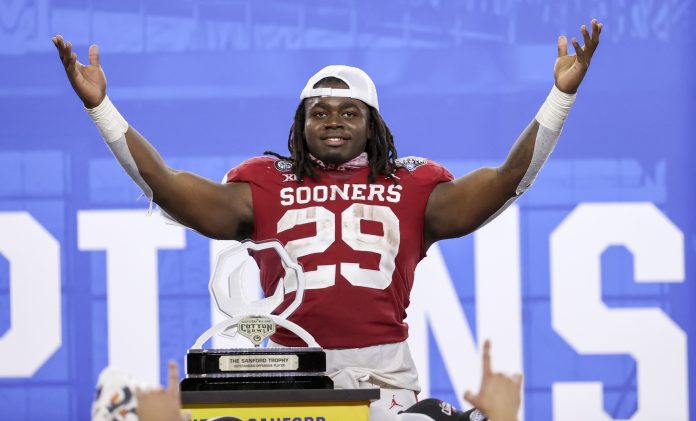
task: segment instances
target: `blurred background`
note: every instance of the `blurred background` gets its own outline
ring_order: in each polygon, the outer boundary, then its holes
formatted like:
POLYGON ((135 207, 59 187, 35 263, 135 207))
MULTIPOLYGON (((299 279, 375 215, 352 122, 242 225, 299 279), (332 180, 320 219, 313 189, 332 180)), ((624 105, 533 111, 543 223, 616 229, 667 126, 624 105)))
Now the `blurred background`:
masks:
POLYGON ((183 0, 175 2, 158 0, 1 0, 0 7, 0 407, 6 419, 88 420, 97 376, 107 364, 116 365, 146 382, 161 382, 169 357, 182 364, 185 352, 218 315, 211 308, 207 286, 211 263, 222 244, 147 216, 148 204, 111 156, 69 84, 50 38, 59 33, 72 42, 80 60, 87 61, 88 45, 98 43, 110 97, 128 121, 156 146, 171 166, 219 180, 229 168, 268 149, 283 153, 299 94, 307 79, 325 64, 346 64, 364 68, 378 85, 381 112, 393 132, 400 156, 424 156, 444 164, 457 176, 483 165, 499 165, 521 131, 533 118, 552 86, 557 36, 564 34, 581 38, 579 27, 595 17, 605 24, 601 41, 555 152, 534 187, 498 220, 468 238, 439 242, 419 269, 409 314, 412 349, 419 367, 422 397, 435 396, 463 407, 462 392, 479 384, 479 350, 484 338, 492 338, 494 368, 525 373, 523 418, 529 420, 696 419, 696 317, 694 313, 696 246, 695 91, 693 47, 696 12, 692 0, 411 0, 324 2, 312 0, 183 0))

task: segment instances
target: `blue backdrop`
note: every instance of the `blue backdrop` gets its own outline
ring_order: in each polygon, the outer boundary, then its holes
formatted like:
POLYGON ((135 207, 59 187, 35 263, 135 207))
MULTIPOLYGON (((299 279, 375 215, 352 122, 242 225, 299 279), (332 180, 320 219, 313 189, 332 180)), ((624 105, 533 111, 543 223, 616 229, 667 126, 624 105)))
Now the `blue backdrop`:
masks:
MULTIPOLYGON (((529 420, 574 419, 555 406, 571 405, 562 396, 590 396, 592 392, 572 386, 596 384, 607 419, 656 419, 652 408, 666 408, 672 419, 696 419, 696 320, 694 316, 696 245, 695 94, 693 73, 694 7, 692 0, 649 1, 597 0, 399 0, 375 2, 354 0, 337 4, 310 0, 216 1, 7 0, 0 4, 0 396, 0 406, 7 419, 87 419, 97 374, 110 360, 107 308, 110 249, 99 244, 100 231, 84 221, 99 209, 118 215, 146 214, 147 204, 137 200, 138 190, 117 166, 71 89, 50 38, 59 32, 72 41, 80 58, 86 60, 87 45, 98 42, 109 85, 109 95, 126 119, 153 143, 172 167, 193 171, 216 180, 239 161, 267 150, 283 152, 299 93, 308 77, 328 63, 360 66, 372 76, 379 88, 381 112, 394 133, 400 156, 425 156, 444 163, 455 175, 502 161, 519 133, 533 117, 552 85, 557 35, 580 36, 579 27, 594 17, 605 23, 601 41, 555 153, 536 184, 514 210, 518 260, 512 266, 519 290, 520 340, 512 347, 526 376, 524 415, 529 420), (585 253, 596 237, 606 238, 595 255, 602 276, 586 283, 602 287, 596 310, 571 305, 563 268, 574 262, 578 279, 593 260, 585 253), (625 340, 611 332, 613 317, 627 317, 616 325, 632 327, 625 340), (583 320, 598 333, 583 332, 583 320), (625 223, 614 238, 608 231, 625 223)), ((211 313, 207 288, 211 243, 194 232, 153 247, 155 257, 122 257, 135 266, 153 261, 158 296, 159 372, 168 358, 180 358, 198 335, 210 325, 211 313)), ((476 238, 443 241, 435 252, 442 257, 457 304, 477 344, 481 341, 476 283, 484 278, 478 271, 476 238)), ((428 394, 456 402, 467 377, 445 353, 447 344, 426 309, 422 319, 429 356, 420 378, 428 394)), ((576 411, 593 402, 578 399, 576 411)))

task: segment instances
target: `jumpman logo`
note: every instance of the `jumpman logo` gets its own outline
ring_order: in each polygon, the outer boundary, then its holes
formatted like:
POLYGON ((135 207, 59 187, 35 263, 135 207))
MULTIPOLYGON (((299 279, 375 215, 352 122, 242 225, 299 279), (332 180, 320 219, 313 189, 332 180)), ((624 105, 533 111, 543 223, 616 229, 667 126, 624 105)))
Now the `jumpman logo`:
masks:
POLYGON ((403 405, 399 404, 395 399, 395 395, 392 395, 391 405, 389 409, 393 409, 396 406, 403 407, 403 405))

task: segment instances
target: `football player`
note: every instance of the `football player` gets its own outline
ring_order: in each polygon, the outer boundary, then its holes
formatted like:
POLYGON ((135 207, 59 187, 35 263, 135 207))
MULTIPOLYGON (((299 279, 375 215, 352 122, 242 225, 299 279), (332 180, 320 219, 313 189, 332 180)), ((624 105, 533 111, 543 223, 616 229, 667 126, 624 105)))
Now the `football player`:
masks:
MULTIPOLYGON (((99 64, 98 46, 89 46, 89 65, 80 63, 70 44, 59 35, 53 38, 70 82, 117 160, 145 194, 173 219, 213 239, 260 240, 278 239, 303 267, 308 281, 302 306, 289 318, 310 332, 327 351, 327 371, 338 388, 381 387, 382 399, 371 406, 372 419, 388 419, 417 401, 418 377, 406 343, 407 326, 404 322, 416 266, 435 241, 469 234, 495 217, 528 189, 554 148, 577 91, 587 71, 599 41, 602 24, 593 19, 590 29, 582 25, 583 46, 573 37, 574 54, 569 55, 567 37, 558 38, 558 56, 553 70, 555 83, 547 99, 513 145, 506 159, 499 167, 481 168, 456 179, 442 166, 421 157, 398 158, 391 132, 380 115, 376 87, 368 75, 360 69, 346 66, 328 66, 310 78, 302 92, 288 140, 289 156, 276 155, 252 158, 230 171, 221 185, 191 173, 170 168, 155 149, 117 110, 106 94, 106 78, 99 64)), ((262 287, 271 296, 282 274, 274 266, 261 267, 262 287)), ((273 346, 303 346, 300 340, 281 329, 271 338, 273 346)), ((293 294, 289 287, 286 302, 291 302, 293 294)))

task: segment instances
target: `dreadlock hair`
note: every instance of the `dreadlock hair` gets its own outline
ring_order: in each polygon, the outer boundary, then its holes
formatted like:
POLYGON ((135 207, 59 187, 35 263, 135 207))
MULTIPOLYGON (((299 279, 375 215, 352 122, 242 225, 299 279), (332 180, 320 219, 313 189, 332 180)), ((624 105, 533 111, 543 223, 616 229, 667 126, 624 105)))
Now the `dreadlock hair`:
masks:
MULTIPOLYGON (((395 174, 396 168, 397 151, 393 141, 393 137, 390 130, 377 109, 366 104, 369 110, 368 124, 372 135, 367 139, 366 148, 369 169, 368 178, 369 183, 373 183, 377 175, 382 175, 390 179, 397 185, 395 174)), ((288 143, 289 157, 270 151, 265 151, 263 155, 271 155, 281 159, 292 161, 294 172, 299 183, 306 175, 317 181, 318 176, 315 167, 309 156, 310 155, 304 133, 305 117, 305 110, 304 101, 301 101, 296 110, 294 120, 289 132, 288 143)), ((332 77, 327 77, 316 83, 314 87, 318 87, 324 83, 345 83, 340 79, 332 77)))

